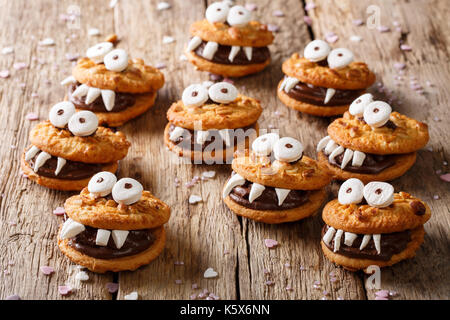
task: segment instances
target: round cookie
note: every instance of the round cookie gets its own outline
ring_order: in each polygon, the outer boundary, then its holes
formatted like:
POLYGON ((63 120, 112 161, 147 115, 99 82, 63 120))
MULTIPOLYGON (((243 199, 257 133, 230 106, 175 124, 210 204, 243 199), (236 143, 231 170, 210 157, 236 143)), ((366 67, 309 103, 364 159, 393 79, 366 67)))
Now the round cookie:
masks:
POLYGON ((167 117, 169 121, 175 125, 191 130, 198 129, 194 126, 201 120, 202 130, 219 129, 234 129, 246 127, 256 122, 262 113, 262 108, 258 100, 239 94, 235 101, 226 104, 218 103, 207 103, 198 107, 188 107, 184 105, 182 100, 173 103, 167 112, 167 117))
POLYGON ((113 259, 100 259, 89 256, 80 252, 68 245, 69 239, 62 240, 60 237, 61 227, 57 239, 59 248, 70 260, 79 265, 86 267, 92 272, 103 273, 109 271, 116 272, 128 270, 132 271, 135 270, 141 266, 146 265, 159 256, 164 248, 166 237, 164 227, 161 226, 152 231, 156 237, 155 242, 147 249, 137 254, 113 259))
POLYGON ((76 80, 81 83, 95 88, 112 90, 116 92, 137 93, 145 93, 158 90, 164 85, 164 75, 156 68, 146 65, 142 59, 135 59, 129 60, 128 66, 124 71, 119 72, 108 70, 103 63, 98 64, 88 58, 80 58, 72 72, 76 80))
POLYGON ((280 100, 287 106, 295 110, 312 115, 317 116, 328 117, 333 116, 340 115, 347 111, 350 105, 330 106, 318 106, 308 103, 300 101, 290 97, 284 90, 279 90, 283 80, 281 80, 278 85, 277 93, 280 100))
POLYGON ((55 127, 49 121, 45 121, 38 124, 30 131, 30 141, 33 145, 46 152, 54 156, 61 157, 68 160, 89 163, 108 163, 115 162, 124 158, 127 154, 130 143, 122 132, 113 132, 110 128, 98 127, 95 133, 89 136, 80 137, 74 135, 68 130, 55 127))
POLYGON ((284 210, 256 210, 245 207, 235 202, 228 195, 224 200, 225 204, 236 214, 256 221, 271 224, 276 224, 290 222, 300 220, 313 215, 321 206, 327 196, 325 189, 321 189, 309 192, 308 201, 302 205, 296 208, 284 210))
POLYGON ((318 162, 322 164, 333 176, 334 179, 342 180, 346 180, 352 178, 356 178, 360 180, 364 183, 367 183, 371 181, 389 181, 397 178, 401 176, 407 172, 414 164, 416 160, 416 153, 414 152, 406 154, 400 154, 395 156, 395 165, 387 168, 376 174, 370 174, 358 173, 342 170, 341 168, 334 165, 329 162, 327 156, 325 156, 323 152, 318 152, 318 162))
POLYGON ((87 188, 84 188, 79 195, 72 196, 66 200, 64 207, 67 215, 74 220, 86 225, 102 229, 132 230, 139 229, 150 229, 158 227, 167 222, 170 216, 170 207, 147 191, 143 191, 140 200, 132 205, 122 206, 113 200, 109 200, 103 197, 99 198, 92 197, 87 188))
POLYGON ((428 126, 424 123, 418 121, 396 112, 391 112, 389 120, 396 125, 395 129, 385 126, 379 128, 375 128, 370 126, 348 112, 345 112, 343 117, 335 120, 329 125, 327 130, 330 137, 340 145, 346 148, 372 154, 401 154, 414 152, 426 145, 429 139, 428 126))
POLYGON ((315 86, 338 89, 345 90, 352 90, 365 89, 371 86, 375 81, 375 74, 371 72, 365 63, 361 62, 352 62, 346 67, 339 69, 331 69, 330 67, 321 65, 317 62, 313 62, 299 55, 298 53, 294 53, 291 57, 282 64, 282 70, 284 74, 298 79, 302 82, 314 85, 315 86))

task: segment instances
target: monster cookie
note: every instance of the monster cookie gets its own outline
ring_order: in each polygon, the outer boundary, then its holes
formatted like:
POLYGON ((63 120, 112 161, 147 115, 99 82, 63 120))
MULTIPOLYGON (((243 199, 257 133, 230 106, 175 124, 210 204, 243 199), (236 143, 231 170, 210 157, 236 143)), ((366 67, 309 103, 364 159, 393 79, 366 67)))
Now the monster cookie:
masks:
POLYGON ((164 85, 164 76, 158 69, 145 65, 143 59, 129 59, 127 52, 122 49, 114 49, 112 42, 102 42, 88 49, 86 53, 87 57, 79 59, 71 75, 60 83, 67 87, 66 99, 74 104, 78 110, 88 110, 96 113, 100 124, 105 124, 112 127, 117 127, 142 114, 154 105, 157 90, 164 85))
POLYGON ((352 177, 357 178, 366 183, 370 181, 385 181, 392 180, 402 175, 415 163, 416 151, 426 145, 429 138, 427 125, 397 112, 393 112, 390 105, 382 101, 373 101, 373 96, 367 93, 356 99, 351 105, 349 111, 344 114, 343 118, 336 119, 328 127, 328 135, 317 144, 318 158, 321 163, 326 166, 336 179, 345 180, 352 177))
POLYGON ((275 133, 269 133, 256 138, 252 144, 252 150, 241 153, 237 152, 232 164, 232 168, 234 172, 227 182, 223 190, 224 203, 236 214, 256 221, 273 224, 281 223, 299 220, 312 215, 318 210, 326 198, 325 186, 330 183, 331 177, 316 161, 303 155, 303 146, 298 140, 288 137, 281 138, 275 133))
POLYGON ((285 105, 298 111, 317 116, 333 116, 343 114, 349 107, 350 103, 363 93, 369 87, 375 82, 375 76, 363 62, 354 62, 354 56, 350 50, 343 48, 332 49, 324 40, 314 40, 305 47, 303 57, 296 53, 283 63, 282 69, 285 76, 278 85, 278 97, 285 105))
POLYGON ((267 26, 256 21, 251 21, 251 12, 244 7, 239 5, 230 7, 230 2, 223 1, 214 3, 209 6, 206 11, 206 19, 196 22, 191 25, 190 32, 192 36, 186 48, 186 54, 190 62, 194 64, 198 69, 226 77, 240 77, 258 72, 265 68, 270 62, 270 53, 267 46, 271 44, 274 38, 272 32, 268 31, 267 26))
POLYGON ((170 214, 169 206, 154 196, 148 191, 144 191, 142 185, 136 180, 129 178, 123 178, 118 181, 115 175, 109 172, 101 172, 93 176, 89 182, 88 187, 83 189, 79 195, 73 196, 66 200, 64 207, 68 218, 60 228, 58 236, 58 244, 61 251, 76 264, 83 266, 94 272, 103 273, 107 271, 117 272, 127 270, 134 270, 152 261, 162 252, 165 242, 165 231, 163 225, 169 220, 170 214))
POLYGON ((31 146, 24 151, 21 160, 21 169, 28 178, 43 186, 53 189, 69 191, 78 191, 87 186, 90 178, 97 173, 103 171, 115 172, 118 167, 118 161, 122 159, 127 155, 130 144, 123 133, 115 132, 108 128, 98 127, 98 117, 91 111, 84 111, 76 112, 75 106, 70 101, 65 101, 56 104, 51 108, 48 121, 40 123, 34 127, 30 133, 31 146))
POLYGON ((425 235, 423 224, 428 221, 431 215, 430 209, 426 203, 404 192, 394 193, 394 188, 390 184, 383 182, 371 182, 366 185, 356 178, 351 178, 343 183, 339 190, 338 199, 333 200, 324 207, 322 217, 326 225, 322 228, 322 238, 321 245, 325 256, 333 262, 347 269, 354 271, 365 269, 371 265, 376 265, 380 267, 390 266, 404 259, 412 258, 423 241, 425 235))
POLYGON ((258 133, 258 126, 257 121, 262 111, 259 101, 255 99, 239 94, 235 86, 226 82, 220 82, 209 86, 210 83, 206 82, 202 84, 194 84, 187 87, 183 92, 181 100, 172 104, 167 113, 168 123, 165 129, 164 138, 166 146, 180 156, 185 157, 196 163, 221 163, 231 160, 236 149, 245 149, 248 145, 249 141, 255 138, 258 133))

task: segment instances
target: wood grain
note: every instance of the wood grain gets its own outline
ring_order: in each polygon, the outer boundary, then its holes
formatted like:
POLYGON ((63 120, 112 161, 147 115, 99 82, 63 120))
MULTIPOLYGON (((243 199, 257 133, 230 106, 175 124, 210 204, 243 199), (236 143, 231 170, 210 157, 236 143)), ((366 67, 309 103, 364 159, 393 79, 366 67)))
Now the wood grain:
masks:
MULTIPOLYGON (((322 222, 320 214, 303 221, 276 226, 260 224, 234 215, 223 204, 220 191, 231 171, 228 165, 187 165, 164 147, 162 132, 167 121, 165 114, 171 103, 179 99, 184 88, 192 83, 208 80, 208 74, 197 71, 188 62, 179 60, 189 36, 188 29, 192 22, 203 17, 209 1, 169 1, 173 6, 168 10, 156 11, 158 1, 120 0, 114 9, 108 8, 109 1, 67 0, 10 1, 0 0, 0 47, 15 46, 14 54, 0 55, 0 70, 10 70, 11 76, 0 80, 0 111, 2 142, 0 146, 0 228, 0 300, 16 293, 24 299, 122 299, 132 291, 137 291, 141 299, 187 299, 206 290, 224 299, 375 299, 374 291, 366 287, 364 274, 348 272, 336 267, 324 258, 319 245, 322 222), (132 142, 129 154, 121 163, 118 175, 137 178, 149 190, 172 207, 172 215, 167 227, 167 243, 163 254, 151 264, 133 272, 99 275, 89 273, 90 280, 82 284, 74 280, 76 269, 57 249, 55 234, 62 219, 51 212, 71 194, 46 190, 21 177, 18 158, 28 143, 28 132, 36 123, 24 119, 29 112, 37 113, 42 121, 47 118, 49 107, 63 98, 64 91, 58 82, 70 73, 71 63, 66 55, 83 54, 87 48, 114 31, 119 36, 120 44, 133 57, 140 57, 152 65, 164 63, 165 85, 160 91, 155 105, 149 112, 121 128, 132 142), (63 21, 60 15, 79 7, 79 26, 63 21), (201 180, 191 188, 184 185, 208 170, 216 171, 215 179, 201 180), (64 297, 58 293, 58 286, 66 283, 76 288, 73 293, 64 297), (106 287, 106 282, 119 282, 119 292, 111 296, 106 287), (203 273, 210 266, 220 274, 214 279, 203 279, 203 273), (40 47, 37 42, 47 37, 54 38, 56 46, 40 47), (88 37, 87 30, 92 27, 102 30, 102 37, 88 37), (47 264, 57 270, 49 277, 38 269, 47 264), (203 202, 193 205, 187 202, 191 194, 201 195, 203 202), (263 239, 276 239, 280 246, 268 250, 263 239), (30 67, 16 71, 13 64, 24 61, 30 67), (175 43, 163 44, 163 36, 174 36, 175 43)), ((340 39, 332 47, 347 47, 377 72, 377 81, 385 85, 375 85, 372 91, 383 99, 394 95, 393 108, 430 124, 430 146, 419 152, 417 163, 405 176, 392 182, 396 189, 407 191, 431 204, 433 216, 426 226, 427 236, 416 258, 382 270, 382 289, 399 291, 398 299, 448 299, 450 271, 447 261, 450 255, 449 234, 449 187, 435 171, 447 172, 449 130, 447 124, 447 102, 450 98, 446 87, 450 79, 448 3, 444 1, 349 1, 315 0, 316 8, 307 12, 303 10, 304 2, 297 0, 275 1, 257 0, 254 16, 264 22, 281 26, 274 43, 270 46, 273 62, 263 73, 236 80, 235 85, 245 94, 261 100, 264 111, 259 121, 261 128, 279 130, 280 134, 292 136, 303 141, 308 156, 315 156, 315 145, 325 134, 329 120, 300 114, 284 106, 277 98, 275 88, 282 76, 281 63, 295 51, 301 51, 312 38, 322 38, 332 30, 340 39), (370 4, 380 7, 381 24, 390 27, 391 31, 382 33, 365 25, 356 27, 351 21, 370 17, 365 11, 370 4), (399 73, 393 66, 397 61, 407 64, 401 80, 395 80, 399 73), (410 81, 414 79, 425 87, 422 95, 410 89, 410 81), (313 19, 311 29, 303 21, 305 13, 313 19), (407 52, 399 49, 403 41, 414 49, 407 52), (349 41, 351 35, 360 35, 364 41, 349 41), (274 10, 282 10, 284 17, 273 16, 274 10), (393 21, 398 21, 402 31, 397 31, 393 21)), ((330 185, 329 200, 336 196, 338 183, 330 185)))

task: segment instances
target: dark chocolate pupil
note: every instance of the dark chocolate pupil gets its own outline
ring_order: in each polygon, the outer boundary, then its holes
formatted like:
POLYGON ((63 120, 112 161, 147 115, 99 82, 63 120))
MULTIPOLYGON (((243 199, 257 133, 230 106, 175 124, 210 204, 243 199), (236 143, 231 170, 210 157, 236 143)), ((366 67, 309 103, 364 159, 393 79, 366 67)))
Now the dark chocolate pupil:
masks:
POLYGON ((352 188, 348 188, 346 192, 347 193, 351 193, 352 192, 352 188))
POLYGON ((215 9, 218 11, 221 11, 221 9, 219 8, 215 9))
POLYGON ((376 107, 373 111, 374 113, 378 113, 379 111, 378 107, 377 109, 376 107))
POLYGON ((286 148, 291 148, 294 146, 292 145, 288 143, 288 144, 285 145, 286 148))
POLYGON ((341 57, 344 55, 342 53, 338 53, 338 56, 341 57))
POLYGON ((238 12, 239 15, 243 15, 244 13, 241 11, 238 12))
POLYGON ((64 114, 64 110, 63 109, 59 109, 57 112, 58 115, 60 115, 64 114))
POLYGON ((124 187, 126 188, 124 189, 128 189, 132 188, 132 184, 130 183, 126 183, 124 187))
POLYGON ((104 181, 104 180, 101 176, 97 181, 97 183, 100 183, 104 181))
POLYGON ((361 104, 361 99, 357 99, 355 103, 359 104, 360 102, 361 104))
POLYGON ((192 93, 192 97, 196 97, 198 94, 198 92, 197 91, 193 91, 192 93))
POLYGON ((119 59, 118 58, 118 55, 114 55, 113 58, 115 60, 119 59))
POLYGON ((382 189, 378 188, 380 189, 378 189, 374 192, 377 194, 381 194, 382 193, 382 189))
POLYGON ((228 94, 228 90, 226 88, 222 88, 221 91, 221 92, 226 94, 227 92, 228 94))
POLYGON ((321 48, 319 47, 314 47, 314 50, 317 51, 321 48))
POLYGON ((81 123, 85 123, 86 120, 84 118, 80 118, 79 121, 81 123))

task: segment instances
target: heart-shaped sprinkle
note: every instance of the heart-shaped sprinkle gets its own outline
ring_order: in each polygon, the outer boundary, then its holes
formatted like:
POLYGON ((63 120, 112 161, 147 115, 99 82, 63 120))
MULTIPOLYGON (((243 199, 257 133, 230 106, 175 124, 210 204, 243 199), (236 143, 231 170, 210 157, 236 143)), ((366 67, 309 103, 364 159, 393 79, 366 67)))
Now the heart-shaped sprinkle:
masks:
POLYGON ((21 300, 20 296, 18 295, 9 295, 11 296, 7 296, 5 300, 21 300))
POLYGON ((440 178, 442 180, 448 182, 450 182, 450 173, 446 173, 448 174, 441 175, 440 178))
POLYGON ((25 116, 26 120, 33 121, 38 120, 39 118, 39 116, 37 114, 33 113, 29 113, 25 116))
POLYGON ((265 239, 264 242, 267 248, 274 248, 278 246, 278 242, 276 240, 270 239, 265 239))
POLYGON ((70 286, 64 285, 62 286, 58 286, 58 290, 61 295, 63 295, 63 296, 68 294, 71 293, 72 289, 70 286))
POLYGON ((48 275, 52 274, 54 272, 54 268, 50 266, 42 266, 41 265, 40 270, 43 274, 48 275))
POLYGON ((110 293, 114 293, 118 291, 119 285, 118 283, 114 283, 110 282, 106 284, 106 287, 110 293))
POLYGON ((53 214, 58 215, 64 215, 65 213, 65 209, 62 207, 58 207, 53 210, 53 214))
POLYGON ((204 278, 214 278, 218 276, 218 274, 214 269, 210 267, 211 268, 206 269, 206 271, 204 273, 204 278))

